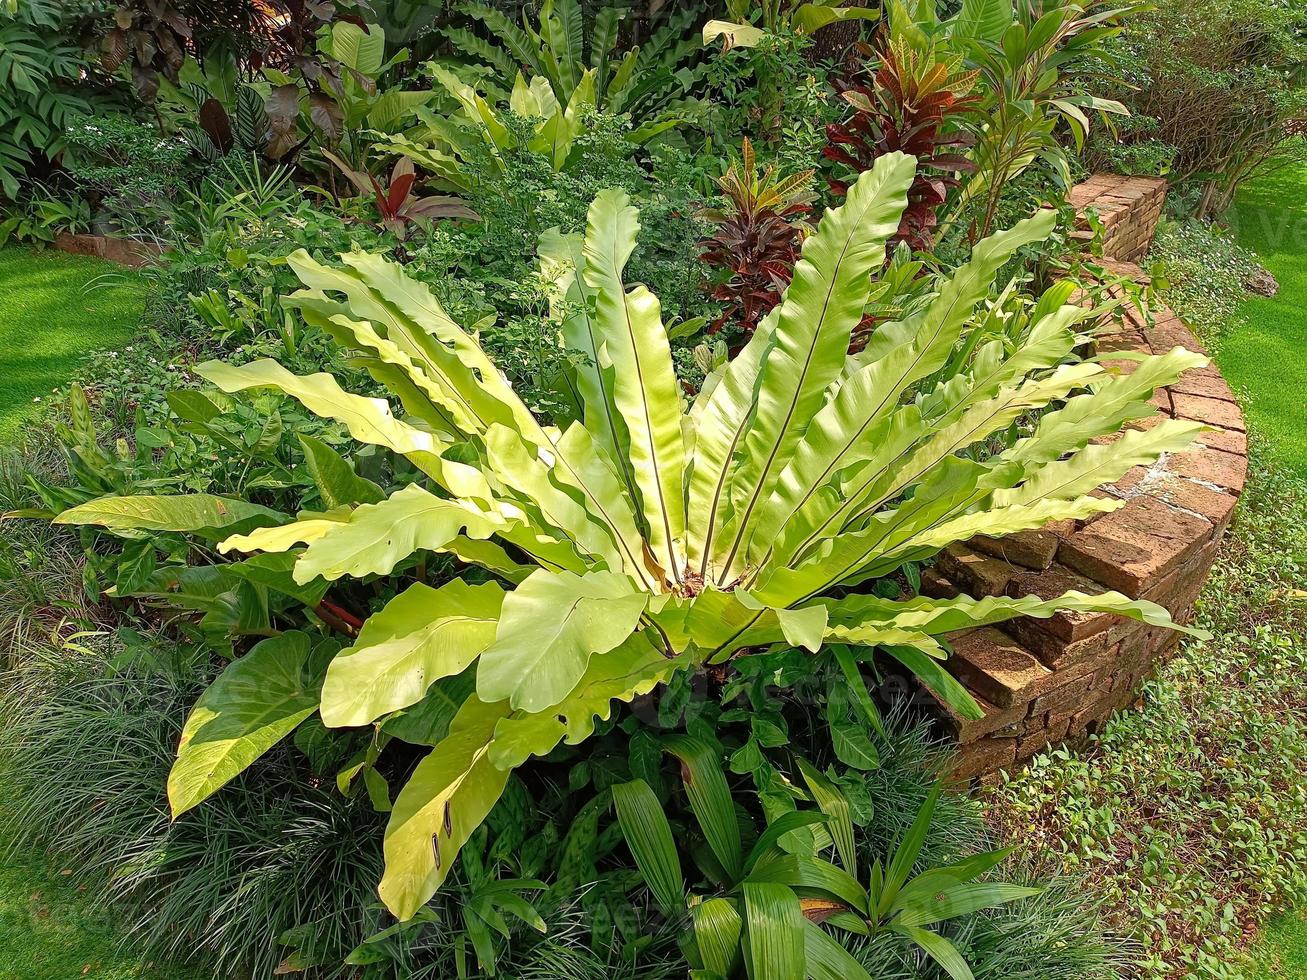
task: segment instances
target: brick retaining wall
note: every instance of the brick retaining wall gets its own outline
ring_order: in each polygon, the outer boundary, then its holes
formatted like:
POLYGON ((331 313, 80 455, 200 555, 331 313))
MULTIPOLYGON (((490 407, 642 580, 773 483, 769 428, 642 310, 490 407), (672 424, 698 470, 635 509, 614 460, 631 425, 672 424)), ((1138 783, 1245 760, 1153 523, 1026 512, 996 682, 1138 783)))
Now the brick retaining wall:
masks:
MULTIPOLYGON (((923 577, 923 592, 936 597, 966 594, 1052 597, 1072 588, 1091 593, 1112 589, 1164 605, 1179 622, 1188 621, 1245 482, 1247 445, 1243 415, 1215 366, 1192 370, 1154 397, 1160 414, 1137 424, 1147 426, 1160 417, 1194 419, 1211 425, 1190 452, 1166 456, 1149 468, 1137 467, 1118 482, 1099 491, 1128 501, 1121 509, 1083 521, 1068 521, 998 539, 980 538, 948 549, 923 577)), ((950 637, 954 652, 947 665, 986 709, 982 721, 964 721, 940 705, 945 724, 960 747, 954 776, 968 781, 1020 763, 1049 744, 1083 738, 1114 711, 1132 703, 1141 681, 1174 650, 1180 635, 1109 614, 1062 613, 1046 620, 1023 619, 950 637)), ((1112 270, 1142 282, 1145 273, 1130 261, 1148 251, 1165 193, 1165 182, 1100 174, 1076 188, 1070 198, 1080 206, 1096 206, 1109 229, 1104 250, 1112 270)), ((1129 306, 1122 323, 1107 326, 1096 338, 1095 352, 1132 351, 1160 354, 1179 346, 1204 353, 1202 345, 1169 309, 1155 310, 1153 324, 1129 306)), ((1122 371, 1132 370, 1135 362, 1124 360, 1106 363, 1122 371)))
MULTIPOLYGON (((1108 258, 1134 262, 1148 251, 1159 220, 1168 185, 1164 178, 1130 177, 1099 173, 1073 188, 1068 197, 1069 202, 1083 213, 1093 210, 1104 227, 1103 250, 1108 258)), ((1082 217, 1079 228, 1071 237, 1087 241, 1094 237, 1088 221, 1082 217)))

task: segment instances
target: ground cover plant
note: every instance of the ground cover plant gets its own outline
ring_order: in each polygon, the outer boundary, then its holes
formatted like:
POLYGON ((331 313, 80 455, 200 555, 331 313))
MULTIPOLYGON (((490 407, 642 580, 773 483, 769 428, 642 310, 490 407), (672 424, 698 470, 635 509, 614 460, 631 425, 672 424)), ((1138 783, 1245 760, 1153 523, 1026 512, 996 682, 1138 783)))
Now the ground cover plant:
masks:
POLYGON ((1273 463, 1273 453, 1260 446, 1250 471, 1257 474, 1241 502, 1229 542, 1198 605, 1198 619, 1222 642, 1192 641, 1142 690, 1140 710, 1115 716, 1096 737, 1091 755, 1060 749, 1044 754, 997 792, 994 814, 1010 839, 1032 841, 1054 866, 1080 870, 1106 902, 1117 927, 1146 943, 1145 975, 1159 977, 1233 977, 1242 975, 1239 951, 1275 911, 1303 901, 1307 788, 1296 760, 1304 749, 1302 686, 1304 605, 1296 593, 1306 555, 1303 487, 1273 463))

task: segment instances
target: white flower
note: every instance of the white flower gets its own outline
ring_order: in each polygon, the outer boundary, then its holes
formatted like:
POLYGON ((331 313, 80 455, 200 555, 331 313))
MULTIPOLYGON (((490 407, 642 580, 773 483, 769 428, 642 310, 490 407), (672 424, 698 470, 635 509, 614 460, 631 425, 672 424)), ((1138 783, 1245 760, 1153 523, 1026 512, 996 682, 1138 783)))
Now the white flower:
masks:
POLYGON ((37 396, 33 398, 33 403, 40 403, 42 399, 41 398, 40 396, 37 396))

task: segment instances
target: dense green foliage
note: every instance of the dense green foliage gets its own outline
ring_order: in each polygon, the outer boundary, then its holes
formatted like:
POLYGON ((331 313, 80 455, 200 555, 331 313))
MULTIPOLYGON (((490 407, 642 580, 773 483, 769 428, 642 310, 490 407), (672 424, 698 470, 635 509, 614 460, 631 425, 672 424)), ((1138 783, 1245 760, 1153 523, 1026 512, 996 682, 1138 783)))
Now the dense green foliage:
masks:
MULTIPOLYGON (((92 228, 162 243, 140 331, 78 370, 80 381, 0 465, 0 634, 0 771, 12 796, 3 823, 20 840, 88 869, 150 953, 235 977, 302 971, 315 978, 704 977, 1109 978, 1128 969, 1076 880, 1040 880, 1027 857, 992 851, 976 804, 941 791, 929 732, 904 712, 901 684, 923 682, 964 716, 980 710, 946 668, 951 632, 1020 615, 1105 609, 1167 625, 1163 609, 1117 595, 933 600, 919 595, 923 565, 947 544, 1111 509, 1094 488, 1187 443, 1198 426, 1178 421, 1104 438, 1152 413, 1152 391, 1203 360, 1178 349, 1121 373, 1078 356, 1099 319, 1111 315, 1098 268, 1078 254, 1066 194, 1093 116, 1120 116, 1109 75, 1144 56, 1121 31, 1134 6, 896 0, 882 9, 785 2, 632 6, 561 0, 534 3, 138 1, 51 13, 47 2, 17 4, 22 29, 58 38, 83 67, 46 87, 97 105, 14 166, 0 237, 37 242, 92 228)), ((1158 284, 1223 318, 1252 268, 1205 227, 1172 226, 1154 256, 1158 284)), ((11 331, 54 318, 20 290, 11 331)), ((1117 926, 1151 941, 1163 934, 1122 916, 1122 893, 1106 893, 1117 926)), ((1252 129, 1273 131, 1285 114, 1254 99, 1252 129)), ((1239 878, 1246 890, 1283 888, 1275 872, 1239 878)))
POLYGON ((1229 208, 1241 183, 1281 153, 1307 118, 1307 10, 1293 0, 1161 0, 1134 19, 1114 51, 1118 73, 1115 94, 1132 109, 1133 117, 1125 122, 1120 146, 1100 139, 1094 157, 1133 172, 1168 174, 1179 183, 1184 212, 1203 217, 1219 215, 1229 208))

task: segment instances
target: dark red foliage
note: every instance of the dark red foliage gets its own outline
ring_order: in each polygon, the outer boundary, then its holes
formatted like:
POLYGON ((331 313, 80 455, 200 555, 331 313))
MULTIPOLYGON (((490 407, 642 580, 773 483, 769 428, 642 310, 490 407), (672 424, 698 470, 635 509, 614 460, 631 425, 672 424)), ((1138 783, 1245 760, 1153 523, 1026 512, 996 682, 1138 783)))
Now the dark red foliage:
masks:
POLYGON ((702 262, 730 271, 731 277, 713 290, 712 297, 725 305, 708 329, 714 333, 730 322, 749 334, 777 304, 791 280, 802 242, 810 225, 806 222, 813 196, 808 189, 814 172, 809 170, 778 180, 773 165, 758 174, 752 144, 745 138, 740 165, 733 164, 718 182, 725 199, 724 206, 704 213, 717 226, 713 234, 700 243, 702 262))
POLYGON ((828 145, 823 156, 851 171, 829 179, 833 191, 843 194, 852 180, 886 153, 900 151, 918 158, 918 174, 908 194, 908 205, 896 235, 889 242, 890 250, 901 240, 917 251, 932 248, 940 210, 951 188, 959 185, 957 174, 974 171, 974 164, 963 154, 973 141, 961 124, 976 111, 980 99, 971 92, 978 73, 958 71, 958 62, 896 44, 882 44, 876 69, 868 79, 866 70, 842 84, 842 96, 855 111, 847 121, 827 126, 828 145))

